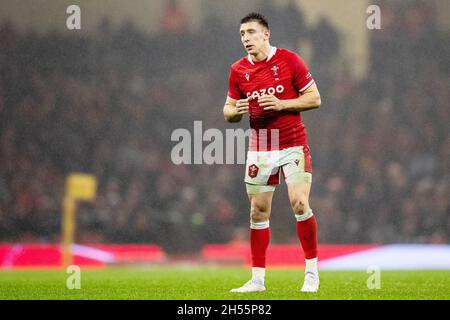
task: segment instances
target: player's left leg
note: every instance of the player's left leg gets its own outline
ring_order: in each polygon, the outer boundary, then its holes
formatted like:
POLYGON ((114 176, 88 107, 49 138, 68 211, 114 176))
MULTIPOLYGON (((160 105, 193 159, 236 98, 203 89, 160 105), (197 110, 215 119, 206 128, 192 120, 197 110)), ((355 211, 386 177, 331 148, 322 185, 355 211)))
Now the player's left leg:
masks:
POLYGON ((297 222, 297 233, 303 249, 305 257, 305 277, 304 284, 302 288, 302 292, 316 292, 319 288, 319 275, 317 265, 317 223, 315 217, 309 204, 309 195, 311 187, 311 183, 288 183, 288 189, 289 197, 297 222))
POLYGON ((317 223, 314 215, 309 203, 309 198, 312 181, 312 160, 309 152, 309 148, 307 145, 287 150, 283 159, 284 163, 282 168, 288 188, 289 199, 297 221, 297 234, 304 252, 306 265, 305 270, 305 280, 302 289, 303 292, 316 292, 319 287, 319 277, 317 265, 317 223))

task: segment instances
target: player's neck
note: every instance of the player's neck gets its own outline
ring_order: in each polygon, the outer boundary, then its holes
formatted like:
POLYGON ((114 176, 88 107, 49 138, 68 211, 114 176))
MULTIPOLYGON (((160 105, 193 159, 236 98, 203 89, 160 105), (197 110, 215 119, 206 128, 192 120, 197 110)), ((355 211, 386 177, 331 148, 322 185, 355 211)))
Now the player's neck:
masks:
POLYGON ((272 47, 271 47, 270 43, 266 43, 268 44, 264 46, 263 49, 256 54, 251 56, 252 60, 258 62, 262 61, 268 57, 270 53, 272 47))

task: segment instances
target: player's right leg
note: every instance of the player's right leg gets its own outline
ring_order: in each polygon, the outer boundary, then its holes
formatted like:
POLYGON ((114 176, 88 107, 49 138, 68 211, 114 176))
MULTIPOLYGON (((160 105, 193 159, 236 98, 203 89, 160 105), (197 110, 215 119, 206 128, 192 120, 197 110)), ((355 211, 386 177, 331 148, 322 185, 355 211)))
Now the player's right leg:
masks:
POLYGON ((270 229, 269 222, 274 186, 260 186, 247 184, 247 191, 251 205, 250 216, 250 240, 252 260, 252 278, 241 287, 233 289, 229 292, 256 292, 265 291, 265 277, 266 253, 270 240, 270 229))

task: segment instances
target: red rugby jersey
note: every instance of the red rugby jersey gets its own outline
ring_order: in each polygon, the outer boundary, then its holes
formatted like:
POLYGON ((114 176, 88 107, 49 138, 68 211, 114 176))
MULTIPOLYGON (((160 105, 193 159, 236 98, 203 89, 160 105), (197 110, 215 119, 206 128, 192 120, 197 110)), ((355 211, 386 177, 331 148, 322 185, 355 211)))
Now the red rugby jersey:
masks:
POLYGON ((299 55, 289 50, 272 47, 270 53, 266 59, 258 62, 253 61, 249 55, 240 59, 233 64, 230 71, 229 80, 228 96, 237 100, 251 96, 255 99, 250 100, 249 111, 250 128, 256 133, 250 140, 249 149, 253 151, 260 151, 284 149, 289 147, 307 145, 307 139, 306 131, 301 119, 300 112, 278 111, 264 111, 257 101, 258 97, 267 94, 274 94, 279 100, 295 99, 305 90, 313 84, 314 80, 303 60, 299 55), (278 143, 273 143, 275 136, 273 132, 278 133, 278 143), (270 131, 275 128, 279 131, 270 131))

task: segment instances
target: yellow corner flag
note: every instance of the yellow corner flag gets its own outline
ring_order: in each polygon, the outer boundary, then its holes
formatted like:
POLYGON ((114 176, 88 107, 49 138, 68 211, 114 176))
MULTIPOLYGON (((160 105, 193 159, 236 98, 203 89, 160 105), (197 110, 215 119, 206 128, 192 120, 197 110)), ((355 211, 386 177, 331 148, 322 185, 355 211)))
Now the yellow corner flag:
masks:
POLYGON ((74 242, 75 228, 75 223, 76 201, 90 201, 95 200, 97 188, 97 180, 93 175, 74 173, 69 175, 66 179, 65 194, 63 202, 62 240, 63 256, 63 266, 66 267, 72 264, 71 246, 74 242))

